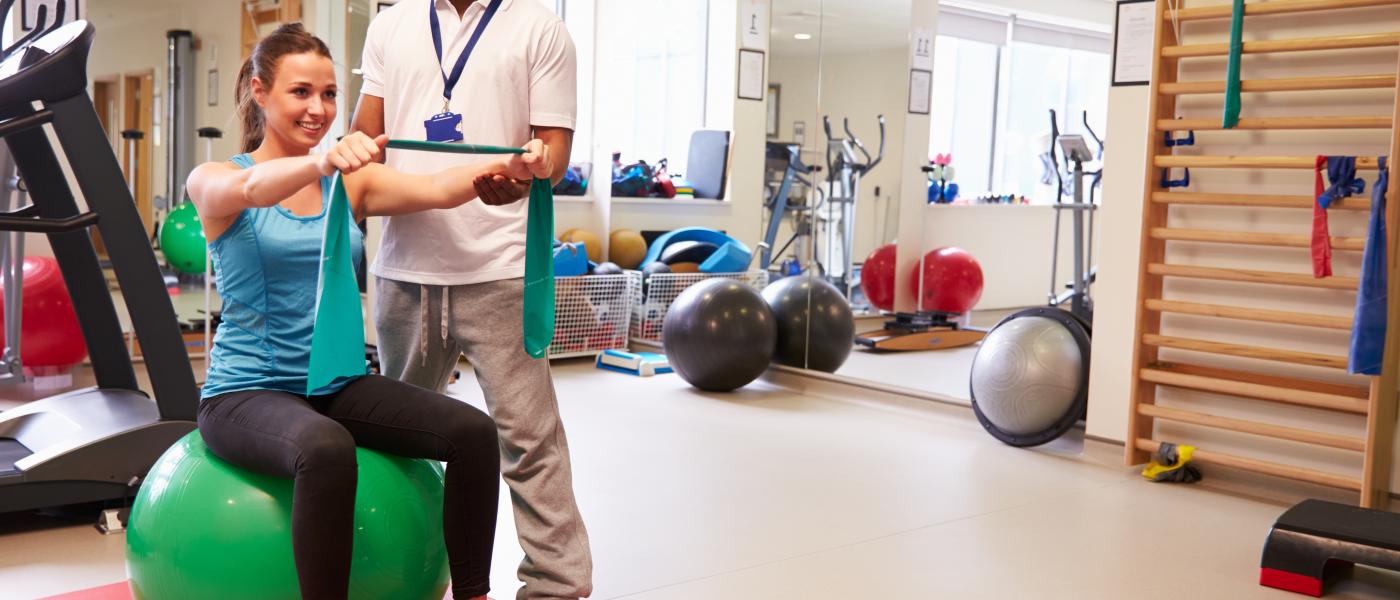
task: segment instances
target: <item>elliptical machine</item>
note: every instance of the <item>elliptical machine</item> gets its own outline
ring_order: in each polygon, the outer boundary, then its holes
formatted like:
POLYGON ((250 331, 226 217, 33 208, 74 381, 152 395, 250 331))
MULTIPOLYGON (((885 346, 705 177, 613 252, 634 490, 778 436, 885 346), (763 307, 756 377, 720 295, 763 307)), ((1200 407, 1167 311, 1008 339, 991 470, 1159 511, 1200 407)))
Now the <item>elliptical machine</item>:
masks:
POLYGON ((766 142, 766 192, 765 207, 766 219, 764 240, 758 244, 758 268, 769 272, 769 277, 774 280, 805 271, 801 256, 811 238, 812 226, 809 219, 804 217, 813 209, 805 200, 808 190, 815 190, 818 195, 816 205, 820 205, 823 191, 813 185, 816 176, 823 168, 819 165, 807 165, 801 160, 801 145, 777 142, 766 142), (792 234, 785 243, 775 249, 780 227, 785 220, 791 220, 792 234), (793 258, 782 259, 789 249, 793 249, 793 258))
POLYGON ((826 154, 827 168, 827 197, 817 210, 817 239, 825 240, 816 257, 817 262, 823 269, 825 278, 849 299, 854 281, 852 274, 856 211, 861 179, 883 160, 886 141, 886 119, 882 114, 877 116, 880 135, 877 154, 873 157, 850 129, 849 119, 843 119, 844 138, 834 137, 829 116, 823 116, 823 126, 828 142, 826 154), (858 150, 864 161, 855 156, 858 150))
POLYGON ((1052 247, 1051 284, 1048 300, 1050 306, 1057 307, 1070 304, 1069 311, 1088 326, 1093 322, 1093 306, 1090 288, 1096 279, 1097 267, 1089 264, 1093 246, 1093 215, 1096 210, 1095 191, 1102 184, 1102 166, 1093 171, 1085 171, 1084 164, 1103 159, 1104 144, 1088 123, 1086 110, 1082 115, 1084 130, 1095 141, 1098 148, 1096 153, 1091 152, 1083 136, 1076 134, 1060 134, 1055 111, 1050 109, 1051 145, 1048 153, 1057 183, 1055 210, 1054 242, 1052 247), (1062 214, 1066 210, 1073 211, 1072 230, 1074 248, 1073 279, 1065 284, 1065 291, 1058 290, 1058 256, 1062 214), (1067 186, 1055 151, 1057 146, 1067 166, 1074 164, 1068 174, 1072 178, 1067 186), (1088 198, 1085 202, 1085 176, 1089 178, 1087 192, 1088 198), (1067 195, 1072 198, 1073 202, 1063 202, 1067 195))

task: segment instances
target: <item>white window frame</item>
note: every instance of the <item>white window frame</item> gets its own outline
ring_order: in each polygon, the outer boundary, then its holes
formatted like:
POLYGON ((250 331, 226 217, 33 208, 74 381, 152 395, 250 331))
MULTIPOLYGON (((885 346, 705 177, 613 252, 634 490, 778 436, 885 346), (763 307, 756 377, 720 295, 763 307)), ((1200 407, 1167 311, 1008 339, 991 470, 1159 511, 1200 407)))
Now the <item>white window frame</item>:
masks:
MULTIPOLYGON (((940 6, 938 35, 997 45, 997 76, 993 94, 996 104, 992 124, 992 142, 988 159, 989 184, 994 188, 985 192, 1027 194, 1026 190, 1000 190, 994 189, 1005 175, 1006 167, 999 158, 1006 140, 1010 106, 1009 96, 1003 92, 1010 89, 1013 42, 1024 42, 1111 54, 1111 33, 1071 27, 1038 20, 1018 17, 1014 14, 1000 14, 945 4, 940 6)), ((983 189, 969 192, 982 193, 983 189)))

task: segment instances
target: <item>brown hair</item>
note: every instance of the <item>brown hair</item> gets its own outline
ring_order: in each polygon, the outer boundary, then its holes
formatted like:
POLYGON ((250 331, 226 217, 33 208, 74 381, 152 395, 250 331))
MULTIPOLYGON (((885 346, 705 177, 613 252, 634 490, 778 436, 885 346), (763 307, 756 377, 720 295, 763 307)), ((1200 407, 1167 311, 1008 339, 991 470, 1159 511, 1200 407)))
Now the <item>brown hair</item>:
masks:
POLYGON ((240 70, 236 87, 237 114, 241 125, 242 152, 251 152, 262 144, 266 122, 262 108, 257 104, 253 96, 252 79, 256 76, 268 90, 276 77, 276 66, 282 57, 289 54, 312 53, 331 59, 330 50, 322 40, 306 31, 301 23, 295 22, 282 25, 258 43, 249 57, 243 64, 240 70))

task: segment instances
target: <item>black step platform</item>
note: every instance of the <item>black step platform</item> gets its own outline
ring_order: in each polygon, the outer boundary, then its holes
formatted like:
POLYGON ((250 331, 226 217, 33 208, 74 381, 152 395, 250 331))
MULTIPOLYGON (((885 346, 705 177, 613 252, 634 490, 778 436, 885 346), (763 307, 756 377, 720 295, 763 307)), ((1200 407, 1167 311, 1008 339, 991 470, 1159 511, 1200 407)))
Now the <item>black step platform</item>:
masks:
POLYGON ((1400 571, 1400 514, 1311 499, 1302 502, 1289 509, 1277 520, 1266 541, 1261 561, 1260 585, 1321 597, 1327 579, 1346 573, 1356 563, 1379 568, 1400 571))

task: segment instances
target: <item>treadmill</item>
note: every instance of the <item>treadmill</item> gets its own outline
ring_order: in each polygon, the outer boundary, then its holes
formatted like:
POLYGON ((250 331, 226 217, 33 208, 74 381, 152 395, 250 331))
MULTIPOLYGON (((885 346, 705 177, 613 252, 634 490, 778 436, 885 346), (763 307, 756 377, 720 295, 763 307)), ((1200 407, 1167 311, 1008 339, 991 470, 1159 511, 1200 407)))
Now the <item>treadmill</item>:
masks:
POLYGON ((0 230, 46 234, 69 291, 88 348, 97 386, 35 401, 0 413, 0 513, 124 498, 133 495, 156 459, 179 438, 195 428, 198 392, 174 310, 130 192, 87 92, 86 65, 95 29, 81 19, 50 30, 0 61, 0 134, 28 192, 31 204, 0 213, 0 230), (154 398, 140 389, 123 337, 117 313, 88 231, 93 226, 101 233, 146 361, 154 398), (61 164, 67 162, 76 188, 71 188, 61 164), (86 210, 81 210, 75 196, 85 199, 86 210))

